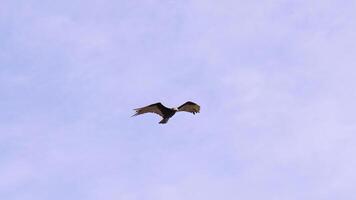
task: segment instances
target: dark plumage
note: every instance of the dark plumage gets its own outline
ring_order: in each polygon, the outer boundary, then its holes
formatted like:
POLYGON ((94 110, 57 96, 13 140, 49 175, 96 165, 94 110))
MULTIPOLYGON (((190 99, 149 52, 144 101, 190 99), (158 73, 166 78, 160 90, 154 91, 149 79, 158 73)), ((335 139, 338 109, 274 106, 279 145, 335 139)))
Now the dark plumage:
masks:
POLYGON ((182 111, 190 112, 194 114, 200 112, 200 106, 193 102, 189 101, 185 103, 177 108, 168 108, 163 105, 159 102, 159 103, 152 104, 141 108, 133 109, 137 112, 132 116, 136 116, 141 114, 150 113, 154 113, 160 115, 162 118, 162 120, 158 123, 163 124, 167 123, 170 118, 177 112, 182 111))

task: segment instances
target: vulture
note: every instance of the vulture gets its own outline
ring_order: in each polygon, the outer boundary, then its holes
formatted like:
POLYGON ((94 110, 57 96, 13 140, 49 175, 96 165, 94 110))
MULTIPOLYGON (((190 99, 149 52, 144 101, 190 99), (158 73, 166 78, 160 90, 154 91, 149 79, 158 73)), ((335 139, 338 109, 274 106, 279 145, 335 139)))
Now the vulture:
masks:
POLYGON ((189 101, 176 108, 168 108, 166 107, 161 103, 160 102, 156 103, 143 107, 135 109, 133 109, 137 112, 131 117, 147 113, 154 113, 159 115, 163 118, 162 119, 159 123, 159 124, 163 124, 167 123, 170 118, 177 112, 184 111, 189 112, 194 114, 200 112, 200 106, 193 102, 189 101))

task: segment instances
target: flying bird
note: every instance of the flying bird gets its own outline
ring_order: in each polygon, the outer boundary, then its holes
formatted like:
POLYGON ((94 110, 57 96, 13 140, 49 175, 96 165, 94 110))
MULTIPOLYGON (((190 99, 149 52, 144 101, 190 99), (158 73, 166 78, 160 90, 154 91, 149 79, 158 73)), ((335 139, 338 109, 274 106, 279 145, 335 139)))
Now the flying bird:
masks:
POLYGON ((147 113, 154 113, 160 115, 163 119, 158 123, 163 124, 167 123, 170 118, 177 112, 184 111, 189 112, 194 114, 200 112, 200 106, 193 102, 189 101, 176 108, 168 108, 163 105, 160 102, 143 107, 135 109, 133 109, 137 112, 132 116, 135 116, 147 113))

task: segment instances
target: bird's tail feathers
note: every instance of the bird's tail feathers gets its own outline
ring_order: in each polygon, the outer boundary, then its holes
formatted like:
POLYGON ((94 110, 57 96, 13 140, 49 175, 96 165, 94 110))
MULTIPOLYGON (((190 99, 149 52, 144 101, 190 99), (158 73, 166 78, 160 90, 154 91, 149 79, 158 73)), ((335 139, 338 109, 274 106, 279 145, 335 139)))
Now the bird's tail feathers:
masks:
POLYGON ((168 122, 169 118, 164 118, 158 123, 160 124, 164 124, 168 122))

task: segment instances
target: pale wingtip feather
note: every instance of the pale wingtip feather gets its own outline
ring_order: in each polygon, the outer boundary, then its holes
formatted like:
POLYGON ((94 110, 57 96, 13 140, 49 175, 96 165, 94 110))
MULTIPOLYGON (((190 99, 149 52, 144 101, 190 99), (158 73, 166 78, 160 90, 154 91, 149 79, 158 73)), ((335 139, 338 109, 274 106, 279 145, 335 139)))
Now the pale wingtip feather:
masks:
POLYGON ((134 109, 134 110, 137 112, 130 117, 133 117, 139 115, 139 112, 138 111, 134 109))

